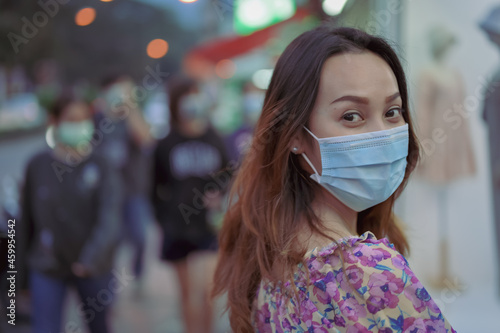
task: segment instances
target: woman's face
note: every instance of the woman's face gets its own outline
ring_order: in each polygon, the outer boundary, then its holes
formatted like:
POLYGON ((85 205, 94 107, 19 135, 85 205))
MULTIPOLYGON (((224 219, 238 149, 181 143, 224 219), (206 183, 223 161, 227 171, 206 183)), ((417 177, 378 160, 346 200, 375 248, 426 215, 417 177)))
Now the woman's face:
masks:
MULTIPOLYGON (((402 101, 399 91, 396 77, 387 63, 380 56, 368 51, 364 51, 360 53, 348 53, 340 54, 330 57, 325 63, 322 70, 317 98, 309 120, 308 128, 318 138, 343 136, 389 129, 404 125, 405 121, 402 115, 402 101)), ((299 148, 299 152, 305 152, 321 174, 321 163, 319 145, 307 132, 303 130, 302 142, 304 146, 299 148)), ((309 166, 305 163, 304 167, 309 170, 309 166)))

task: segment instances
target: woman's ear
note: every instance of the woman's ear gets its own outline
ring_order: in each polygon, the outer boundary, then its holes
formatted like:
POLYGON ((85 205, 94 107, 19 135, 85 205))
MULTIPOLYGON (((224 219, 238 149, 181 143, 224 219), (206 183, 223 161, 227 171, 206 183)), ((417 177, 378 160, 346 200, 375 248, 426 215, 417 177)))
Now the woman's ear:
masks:
POLYGON ((296 154, 300 154, 304 152, 304 148, 305 142, 303 134, 303 130, 299 130, 301 131, 293 137, 291 141, 291 144, 289 148, 292 153, 296 154))

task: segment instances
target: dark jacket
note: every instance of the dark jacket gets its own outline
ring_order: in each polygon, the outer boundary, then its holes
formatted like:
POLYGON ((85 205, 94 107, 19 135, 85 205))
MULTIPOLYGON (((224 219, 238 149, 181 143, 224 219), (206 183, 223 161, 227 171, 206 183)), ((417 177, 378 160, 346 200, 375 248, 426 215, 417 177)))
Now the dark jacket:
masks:
POLYGON ((121 191, 118 177, 106 160, 94 154, 77 164, 71 165, 63 163, 54 157, 50 150, 39 154, 30 161, 27 167, 23 194, 21 223, 18 234, 21 248, 21 259, 25 260, 30 268, 58 278, 63 278, 71 275, 71 265, 76 262, 86 265, 95 277, 112 271, 114 253, 119 239, 121 215, 121 191))

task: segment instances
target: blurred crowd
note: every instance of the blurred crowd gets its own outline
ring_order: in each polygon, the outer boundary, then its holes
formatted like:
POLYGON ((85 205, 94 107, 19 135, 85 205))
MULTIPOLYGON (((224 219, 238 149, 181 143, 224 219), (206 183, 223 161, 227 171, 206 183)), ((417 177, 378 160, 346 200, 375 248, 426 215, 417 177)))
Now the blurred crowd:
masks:
MULTIPOLYGON (((83 304, 78 310, 91 332, 110 332, 109 314, 123 279, 134 279, 134 293, 140 296, 144 288, 145 252, 148 228, 155 223, 163 235, 158 258, 175 268, 184 323, 187 332, 211 331, 213 314, 210 296, 211 271, 214 266, 217 247, 217 231, 221 224, 225 208, 225 199, 233 174, 250 142, 253 129, 262 108, 264 93, 250 82, 241 82, 237 91, 232 97, 238 100, 240 119, 216 123, 215 112, 222 113, 217 88, 180 74, 174 75, 147 96, 141 95, 140 87, 128 76, 119 74, 104 77, 100 87, 91 91, 80 85, 64 88, 55 84, 45 86, 38 94, 47 113, 46 148, 31 158, 26 168, 23 184, 4 182, 5 197, 3 210, 7 217, 17 221, 15 231, 18 299, 30 306, 18 307, 18 320, 30 321, 34 332, 63 332, 63 311, 68 288, 75 288, 83 304), (189 264, 189 257, 198 253, 204 253, 206 279, 201 286, 191 286, 193 269, 189 264), (129 269, 121 271, 116 268, 116 258, 126 246, 133 249, 129 269), (203 305, 201 314, 193 300, 192 290, 202 290, 203 305)), ((2 266, 2 284, 5 280, 4 276, 8 268, 2 266)), ((7 305, 6 293, 2 293, 2 304, 7 305)))
MULTIPOLYGON (((227 197, 233 178, 249 146, 264 103, 265 89, 272 74, 271 68, 287 39, 312 22, 303 20, 283 30, 261 47, 266 57, 252 64, 254 54, 239 60, 244 74, 232 77, 237 60, 215 59, 210 79, 202 75, 204 62, 193 61, 191 76, 166 72, 161 61, 154 66, 135 66, 144 76, 139 80, 120 71, 101 77, 99 86, 85 76, 68 86, 64 84, 61 63, 47 57, 29 66, 0 66, 0 140, 14 133, 38 131, 46 142, 45 147, 29 159, 20 182, 0 174, 0 253, 9 253, 8 239, 15 240, 15 260, 0 261, 0 315, 9 317, 5 310, 10 305, 8 270, 16 269, 16 324, 29 326, 34 332, 113 332, 110 318, 120 292, 127 285, 138 298, 145 293, 151 230, 156 230, 160 245, 154 256, 174 272, 182 325, 186 332, 213 332, 215 307, 208 296, 217 253, 217 234, 227 207, 227 197), (85 327, 66 320, 67 295, 70 289, 76 290, 80 301, 75 309, 85 327), (193 267, 192 257, 202 256, 203 268, 193 267), (265 75, 263 85, 253 79, 258 73, 265 75), (118 266, 116 260, 123 257, 128 261, 126 267, 118 266), (203 277, 192 278, 202 270, 203 277)), ((428 63, 424 64, 425 47, 412 40, 406 49, 411 69, 421 67, 408 81, 413 84, 414 107, 423 154, 415 176, 416 181, 405 193, 424 193, 416 205, 410 199, 401 217, 415 237, 417 265, 426 266, 437 278, 438 288, 468 272, 462 265, 465 260, 473 264, 483 263, 492 271, 500 267, 500 151, 498 147, 500 120, 500 70, 470 65, 484 63, 482 51, 473 47, 460 51, 475 61, 454 56, 460 33, 439 24, 421 23, 424 15, 411 14, 393 30, 416 33, 431 28, 423 41, 429 44, 428 63), (476 233, 492 237, 486 241, 473 240, 474 246, 463 247, 462 239, 470 241, 476 233), (435 243, 440 245, 427 259, 424 250, 435 243), (459 247, 474 257, 470 260, 455 253, 459 247), (437 217, 429 219, 427 213, 434 204, 437 217), (477 260, 477 255, 487 253, 494 259, 477 260), (480 74, 487 75, 483 82, 472 81, 480 74), (478 220, 478 228, 463 228, 478 220), (452 238, 462 231, 464 239, 452 238)), ((473 26, 497 56, 500 44, 500 8, 498 4, 473 26)), ((360 1, 351 1, 344 19, 381 23, 376 10, 360 1)), ((438 15, 433 1, 408 3, 409 7, 438 15)), ((488 271, 472 276, 481 284, 492 274, 488 271)), ((245 35, 236 46, 251 44, 245 35)), ((208 50, 219 51, 221 44, 214 43, 208 50)), ((179 39, 187 39, 186 35, 171 33, 179 39)), ((461 20, 455 27, 469 27, 461 20)), ((467 44, 479 41, 463 37, 467 44)), ((496 273, 494 282, 497 288, 500 282, 496 273)), ((146 19, 144 25, 154 26, 146 19)), ((222 20, 220 26, 231 22, 222 20)))

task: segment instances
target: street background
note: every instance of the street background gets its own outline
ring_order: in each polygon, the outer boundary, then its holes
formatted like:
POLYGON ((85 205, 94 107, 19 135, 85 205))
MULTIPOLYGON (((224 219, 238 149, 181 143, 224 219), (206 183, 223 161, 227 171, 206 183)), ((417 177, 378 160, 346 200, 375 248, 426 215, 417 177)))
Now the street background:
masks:
MULTIPOLYGON (((71 83, 93 98, 99 95, 97 85, 103 72, 121 72, 131 76, 148 95, 139 101, 154 138, 159 140, 168 133, 168 112, 163 82, 156 87, 148 88, 154 81, 143 82, 146 76, 157 69, 166 76, 182 70, 196 77, 217 102, 211 117, 212 124, 227 139, 243 125, 243 86, 249 82, 264 92, 274 63, 288 41, 325 19, 340 25, 363 27, 370 32, 376 32, 394 41, 407 71, 412 108, 415 109, 418 78, 421 70, 431 59, 428 47, 428 30, 434 25, 443 25, 453 32, 457 41, 448 58, 449 65, 458 68, 464 79, 466 94, 473 101, 464 118, 470 127, 471 139, 477 171, 473 176, 438 186, 415 176, 396 205, 396 211, 405 224, 411 248, 409 264, 434 298, 453 327, 460 333, 498 333, 497 316, 500 312, 499 280, 487 135, 489 129, 482 118, 482 90, 500 64, 499 53, 479 27, 479 22, 498 1, 488 0, 469 1, 433 0, 370 1, 349 0, 340 14, 330 15, 321 9, 321 1, 292 0, 297 11, 276 21, 279 26, 265 35, 256 35, 267 26, 243 34, 234 27, 236 0, 196 0, 192 2, 175 0, 109 1, 72 1, 65 5, 29 38, 22 37, 22 17, 32 18, 34 13, 43 10, 36 2, 2 0, 0 4, 0 30, 3 38, 0 47, 0 183, 10 178, 22 185, 26 164, 34 154, 49 147, 46 135, 46 104, 62 86, 71 83), (449 275, 443 282, 439 275, 442 265, 439 229, 445 230, 447 236, 449 275), (80 9, 96 7, 96 19, 87 25, 78 25, 74 18, 80 9), (162 52, 162 47, 147 49, 148 42, 160 38, 168 43, 167 51, 162 52), (5 35, 13 31, 27 41, 14 45, 5 35)), ((141 293, 137 294, 135 284, 131 283, 119 294, 111 315, 115 332, 182 332, 180 295, 173 267, 159 260, 160 232, 156 223, 148 223, 147 227, 147 245, 141 293)), ((218 300, 215 332, 230 332, 227 316, 222 314, 224 300, 218 300)), ((74 308, 78 301, 75 293, 70 293, 66 301, 65 321, 79 320, 74 308)), ((29 332, 29 323, 21 323, 14 328, 5 324, 5 316, 2 311, 0 328, 7 332, 29 332)), ((123 245, 116 267, 130 267, 131 248, 123 245)), ((7 199, 5 192, 0 191, 0 202, 7 199)))

